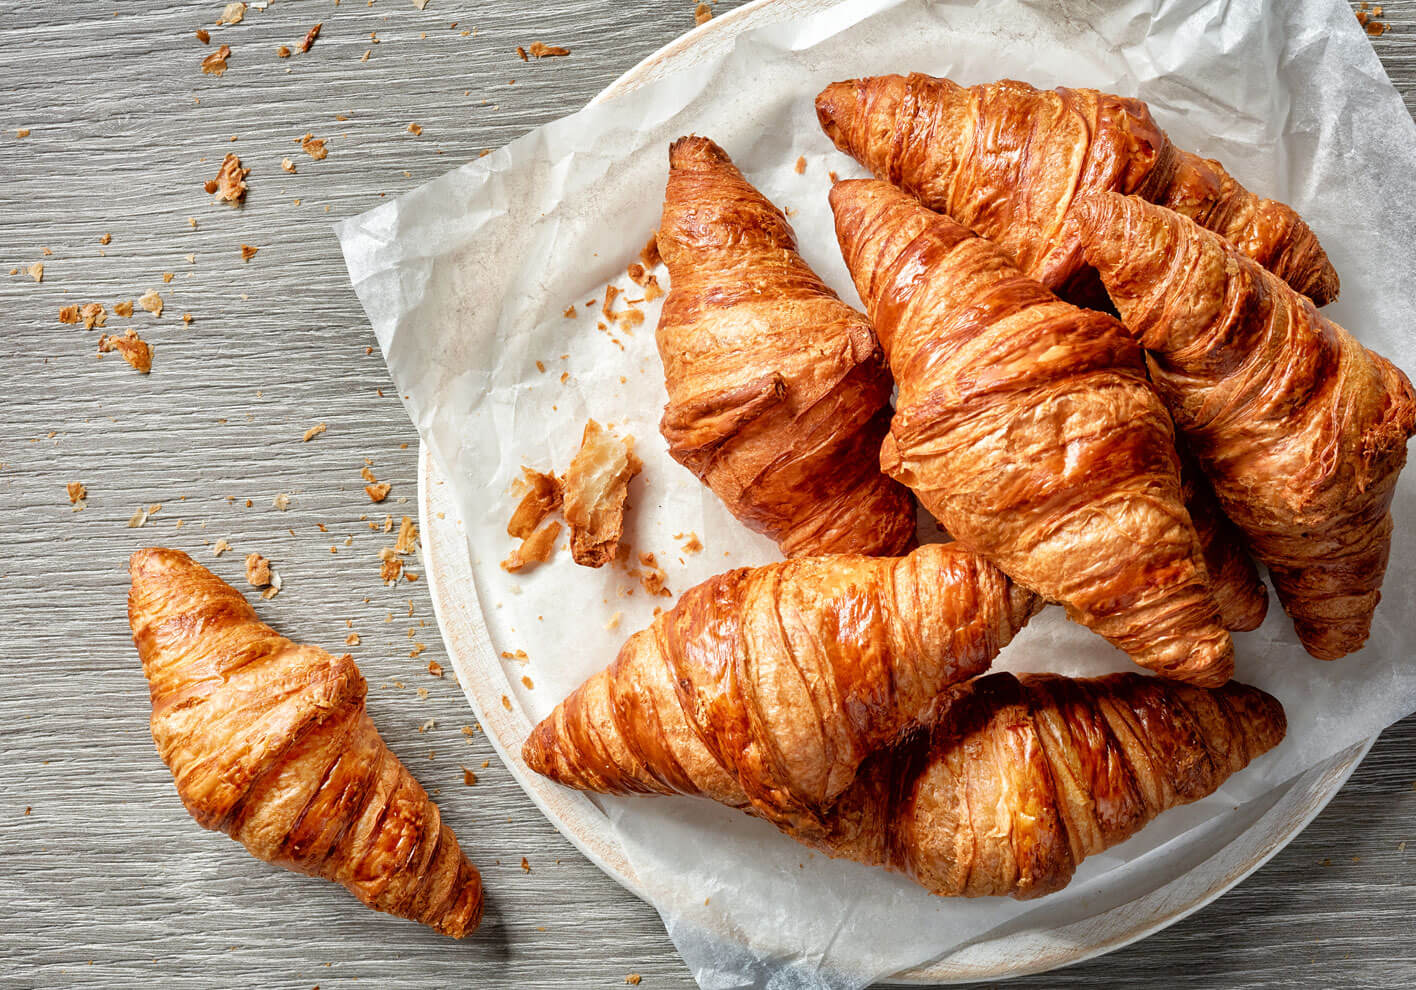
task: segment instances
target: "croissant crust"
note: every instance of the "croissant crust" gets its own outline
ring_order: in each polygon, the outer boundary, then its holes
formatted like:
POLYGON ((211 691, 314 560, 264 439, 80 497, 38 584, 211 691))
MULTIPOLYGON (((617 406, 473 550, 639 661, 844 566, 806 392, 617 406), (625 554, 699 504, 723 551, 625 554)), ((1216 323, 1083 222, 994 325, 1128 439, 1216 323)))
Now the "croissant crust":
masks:
POLYGON ((1038 90, 1014 79, 963 88, 947 79, 912 73, 833 82, 816 100, 818 121, 837 146, 882 178, 902 187, 936 210, 996 241, 1025 273, 1082 306, 1106 302, 1083 258, 1081 241, 1071 214, 1072 203, 1087 193, 1109 191, 1136 195, 1179 211, 1226 239, 1321 306, 1338 296, 1339 279, 1312 231, 1289 206, 1251 194, 1217 163, 1176 148, 1155 122, 1144 103, 1087 89, 1038 90))
POLYGON ((1101 634, 1146 667, 1196 683, 1221 684, 1233 670, 1233 648, 1211 594, 1199 541, 1182 498, 1171 420, 1146 378, 1140 349, 1114 318, 1065 303, 1015 269, 1000 249, 883 181, 853 180, 837 183, 830 194, 843 255, 887 353, 899 390, 892 426, 882 448, 881 465, 910 488, 958 541, 987 556, 1022 585, 1066 606, 1070 616, 1101 634))
POLYGON ((1406 375, 1324 316, 1306 299, 1229 244, 1184 217, 1141 200, 1107 193, 1084 200, 1076 207, 1089 262, 1095 266, 1130 330, 1151 355, 1151 379, 1211 482, 1224 512, 1242 529, 1254 553, 1268 566, 1276 591, 1304 646, 1316 657, 1333 660, 1360 647, 1368 635, 1388 557, 1392 522, 1389 510, 1409 438, 1416 429, 1416 396, 1406 375))
POLYGON ((669 398, 660 427, 672 456, 708 485, 740 521, 775 540, 787 556, 833 553, 897 554, 914 544, 914 502, 905 488, 880 473, 876 455, 888 425, 891 382, 878 345, 865 318, 838 299, 801 258, 787 218, 744 178, 723 150, 705 137, 684 137, 671 146, 669 176, 657 243, 672 280, 656 332, 669 398))
POLYGON ((386 746, 365 710, 366 683, 351 658, 293 643, 262 623, 240 593, 179 551, 155 548, 134 552, 130 562, 129 620, 151 690, 153 737, 160 755, 172 772, 183 804, 202 827, 225 832, 267 863, 341 883, 368 906, 427 924, 442 933, 461 938, 478 927, 482 909, 482 882, 427 794, 386 746))

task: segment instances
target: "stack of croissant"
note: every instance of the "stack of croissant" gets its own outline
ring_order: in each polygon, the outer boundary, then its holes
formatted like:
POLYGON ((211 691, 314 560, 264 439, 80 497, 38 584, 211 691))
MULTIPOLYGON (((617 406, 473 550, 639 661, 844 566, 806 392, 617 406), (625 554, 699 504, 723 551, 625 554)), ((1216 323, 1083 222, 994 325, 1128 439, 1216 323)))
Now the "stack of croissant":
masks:
MULTIPOLYGON (((1168 808, 1200 799, 1284 738, 1285 714, 1274 697, 1234 681, 1234 632, 1263 622, 1268 598, 1252 558, 1262 562, 1304 648, 1329 661, 1357 650, 1368 636, 1389 552, 1393 490, 1416 424, 1416 396, 1407 377, 1317 310, 1337 295, 1338 279, 1313 233, 1290 207, 1251 194, 1219 165, 1174 147, 1142 103, 1089 90, 1040 91, 1013 80, 972 87, 914 74, 832 83, 816 100, 822 129, 878 178, 837 182, 829 193, 840 249, 868 314, 850 308, 802 260, 789 222, 706 137, 674 142, 658 245, 672 282, 656 333, 670 397, 660 425, 671 455, 709 486, 744 524, 774 539, 789 560, 726 572, 691 589, 534 728, 522 751, 528 766, 570 787, 597 792, 701 795, 742 810, 827 853, 904 873, 939 895, 1037 897, 1065 886, 1083 858, 1124 840, 1168 808), (1047 602, 1153 671, 1090 679, 986 673, 994 658, 1047 602), (916 502, 949 533, 950 542, 918 544, 916 502)), ((351 659, 293 643, 259 622, 241 594, 181 553, 153 548, 133 555, 130 621, 151 687, 153 734, 192 815, 270 862, 344 883, 364 902, 461 937, 481 918, 481 881, 428 796, 383 743, 364 709, 364 683, 351 659)))
POLYGON ((1037 897, 1065 886, 1082 858, 1124 840, 1165 809, 1202 798, 1285 736, 1285 712, 1272 696, 1234 681, 1234 632, 1259 626, 1268 601, 1253 558, 1265 565, 1302 646, 1322 660, 1349 655, 1367 639, 1389 551, 1393 491, 1416 420, 1416 394, 1403 374, 1317 310, 1337 295, 1338 278, 1312 231, 1291 208, 1248 192, 1218 163, 1175 148, 1143 103, 1085 89, 1040 90, 1014 80, 964 88, 948 80, 913 74, 832 83, 816 99, 824 132, 877 178, 834 182, 830 195, 839 247, 867 313, 846 305, 801 259, 791 225, 708 138, 674 141, 658 245, 672 281, 656 333, 669 397, 661 425, 671 455, 708 485, 742 523, 776 540, 788 561, 721 574, 688 591, 534 729, 522 752, 529 767, 570 787, 596 792, 699 795, 742 809, 817 850, 904 873, 937 895, 1037 897), (1045 603, 1055 603, 1150 671, 1090 679, 986 673, 993 659, 1045 603), (948 532, 949 543, 917 544, 916 501, 948 532))

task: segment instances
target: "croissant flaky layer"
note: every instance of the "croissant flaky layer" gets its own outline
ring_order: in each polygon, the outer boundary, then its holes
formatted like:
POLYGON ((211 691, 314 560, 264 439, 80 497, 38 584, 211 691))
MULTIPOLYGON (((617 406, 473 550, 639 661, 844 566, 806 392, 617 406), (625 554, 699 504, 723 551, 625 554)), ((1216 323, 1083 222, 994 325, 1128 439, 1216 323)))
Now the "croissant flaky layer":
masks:
POLYGON ((1278 595, 1310 654, 1333 660, 1360 647, 1367 637, 1388 558, 1392 522, 1389 509, 1410 436, 1416 431, 1416 393, 1403 373, 1318 312, 1309 301, 1228 244, 1186 218, 1133 197, 1105 194, 1085 199, 1076 208, 1089 262, 1096 268, 1129 329, 1150 354, 1152 380, 1212 484, 1225 513, 1243 530, 1253 551, 1269 568, 1278 595))
POLYGON ((1070 299, 1083 303, 1098 302, 1094 275, 1086 267, 1070 207, 1079 195, 1104 191, 1135 194, 1177 210, 1224 237, 1321 306, 1338 295, 1338 277, 1310 228, 1286 205, 1256 196, 1238 183, 1218 163, 1175 148, 1142 102, 1086 89, 1040 90, 1012 79, 964 88, 946 79, 916 74, 882 76, 832 83, 816 98, 819 123, 838 146, 874 172, 919 197, 923 202, 999 243, 1024 272, 1070 299))
POLYGON ((1199 541, 1181 497, 1179 466, 1170 419, 1145 377, 1141 350, 1114 318, 1067 304, 1017 270, 996 246, 881 180, 838 182, 830 194, 843 255, 889 359, 899 391, 895 414, 881 453, 882 467, 909 486, 958 541, 990 558, 1022 585, 1066 606, 1070 614, 1148 667, 1193 683, 1221 684, 1233 670, 1233 648, 1211 595, 1199 541))
POLYGON ((477 928, 482 912, 482 882, 433 802, 381 739, 365 709, 366 683, 351 658, 293 643, 262 623, 240 593, 180 551, 156 548, 135 552, 130 561, 129 620, 151 690, 153 737, 160 755, 173 773, 182 802, 200 825, 227 833, 263 861, 341 883, 370 907, 427 924, 442 933, 460 938, 477 928))
POLYGON ((797 253, 795 237, 784 215, 744 178, 723 150, 705 137, 684 137, 673 143, 658 246, 672 279, 656 333, 669 399, 660 427, 672 455, 711 488, 741 522, 775 540, 788 556, 834 553, 896 554, 908 549, 914 538, 914 504, 907 490, 880 472, 876 457, 888 425, 891 381, 866 318, 839 300, 797 253))
POLYGON ((861 762, 925 717, 945 688, 984 671, 1041 603, 980 557, 951 545, 924 545, 902 559, 844 556, 809 558, 727 572, 693 588, 648 628, 631 637, 612 664, 576 690, 534 729, 522 751, 527 766, 571 787, 607 793, 679 793, 704 796, 754 813, 803 835, 822 834, 822 812, 852 781, 861 762))
POLYGON ((929 729, 862 764, 857 780, 834 805, 828 837, 809 843, 828 853, 904 873, 938 895, 1036 897, 1065 887, 1081 860, 1127 839, 1164 810, 1209 796, 1232 774, 1283 740, 1287 723, 1280 703, 1260 690, 1232 682, 1211 690, 1131 673, 1091 679, 997 673, 957 688, 938 721, 929 729))

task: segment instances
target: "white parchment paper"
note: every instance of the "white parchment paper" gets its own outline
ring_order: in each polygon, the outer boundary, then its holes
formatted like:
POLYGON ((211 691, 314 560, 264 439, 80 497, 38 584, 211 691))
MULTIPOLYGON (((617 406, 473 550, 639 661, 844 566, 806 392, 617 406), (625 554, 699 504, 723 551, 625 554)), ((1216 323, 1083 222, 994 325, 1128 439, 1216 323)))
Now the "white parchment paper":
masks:
MULTIPOLYGON (((509 693, 534 722, 613 654, 667 599, 648 597, 620 568, 580 569, 562 552, 552 564, 512 577, 497 567, 512 545, 503 528, 516 500, 508 491, 522 464, 564 471, 589 416, 636 436, 645 471, 632 486, 627 538, 636 551, 655 552, 675 593, 727 567, 779 559, 773 544, 744 530, 688 472, 670 460, 655 427, 666 397, 653 338, 656 304, 635 333, 597 331, 598 303, 607 280, 641 296, 622 274, 657 223, 670 140, 689 131, 714 137, 768 196, 791 213, 805 257, 847 300, 858 302, 837 252, 826 197, 829 172, 861 174, 816 127, 811 98, 829 80, 874 73, 917 70, 974 83, 1011 75, 1041 86, 1092 86, 1145 99, 1178 145, 1218 158, 1250 188, 1293 204, 1313 226, 1343 277, 1342 298, 1327 311, 1369 345, 1416 372, 1416 251, 1416 128, 1343 0, 1057 2, 849 0, 825 12, 741 34, 730 48, 607 103, 586 108, 337 228, 349 269, 411 418, 456 490, 487 624, 497 652, 526 650, 528 662, 507 661, 509 693), (691 532, 705 548, 694 556, 679 549, 691 532)), ((857 987, 997 930, 1047 929, 1125 902, 1154 877, 1182 868, 1233 809, 1415 710, 1416 470, 1399 484, 1392 560, 1370 643, 1360 654, 1328 665, 1307 656, 1275 601, 1261 630, 1236 636, 1239 677, 1279 696, 1290 714, 1286 742, 1204 802, 1168 813, 1134 840, 1084 864, 1071 888, 1038 902, 936 899, 905 879, 811 854, 760 822, 692 799, 603 800, 629 859, 702 987, 857 987)), ((996 667, 1084 674, 1129 667, 1123 655, 1049 609, 1010 646, 996 667)))

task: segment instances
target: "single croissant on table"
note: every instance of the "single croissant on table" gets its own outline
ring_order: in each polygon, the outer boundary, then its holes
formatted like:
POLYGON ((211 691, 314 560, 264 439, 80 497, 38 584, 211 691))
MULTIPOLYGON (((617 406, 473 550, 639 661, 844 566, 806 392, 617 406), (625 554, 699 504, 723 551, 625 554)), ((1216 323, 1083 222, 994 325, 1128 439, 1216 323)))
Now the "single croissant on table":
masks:
POLYGON ((1243 530, 1253 551, 1268 567, 1279 597, 1306 649, 1317 658, 1336 659, 1362 646, 1368 635, 1389 553, 1392 521, 1389 509, 1409 438, 1416 429, 1416 396, 1406 375, 1319 313, 1309 301, 1221 239, 1180 215, 1137 199, 1108 193, 1085 199, 1076 208, 1087 252, 1127 326, 1149 353, 1152 380, 1210 481, 1226 514, 1243 530))
POLYGON ((889 359, 899 391, 895 414, 880 454, 883 468, 913 489, 922 502, 961 544, 985 555, 1022 585, 1066 607, 1069 615, 1105 637, 1143 666, 1196 684, 1217 685, 1230 678, 1234 648, 1213 599, 1199 541, 1182 498, 1172 423, 1146 378, 1141 350, 1112 316, 1071 306, 1019 272, 999 248, 883 181, 854 180, 836 183, 830 197, 843 255, 889 359))
POLYGON ((825 836, 824 810, 850 785, 861 762, 926 717, 946 688, 984 671, 1041 603, 981 558, 952 545, 929 544, 897 559, 845 555, 802 559, 726 572, 691 589, 668 611, 626 642, 615 661, 572 693, 531 734, 522 751, 528 767, 573 787, 600 792, 698 794, 753 813, 801 835, 825 836))
POLYGON ((1136 195, 1179 211, 1222 236, 1321 306, 1338 296, 1339 279, 1310 228, 1289 206, 1251 194, 1217 163, 1175 148, 1143 102, 1086 89, 1041 90, 1012 79, 964 88, 946 79, 911 73, 834 82, 818 95, 816 105, 820 125, 839 147, 879 176, 900 186, 931 207, 997 242, 1025 273, 1079 304, 1105 302, 1086 263, 1071 212, 1076 198, 1089 192, 1111 191, 1136 195))
POLYGON ((1064 888, 1083 859, 1126 840, 1165 810, 1203 798, 1217 789, 1228 777, 1283 740, 1287 725, 1281 704, 1267 693, 1232 681, 1212 690, 1132 673, 1089 679, 996 673, 957 688, 939 720, 912 739, 867 761, 834 808, 830 835, 811 844, 829 854, 904 873, 938 895, 1036 897, 1064 888))
POLYGON ((483 904, 480 874, 461 851, 451 829, 442 824, 438 808, 383 741, 365 709, 366 683, 351 658, 293 643, 259 621, 242 594, 180 551, 152 548, 132 554, 128 618, 152 693, 152 736, 188 810, 202 827, 225 832, 265 862, 341 883, 368 906, 429 925, 438 932, 460 938, 478 927, 483 904))
POLYGON ((658 245, 672 281, 655 333, 670 397, 660 426, 672 456, 710 487, 741 522, 775 540, 788 557, 830 553, 897 554, 913 544, 915 524, 913 500, 905 489, 879 472, 877 454, 888 425, 891 382, 869 323, 828 288, 797 253, 794 233, 783 214, 749 183, 722 149, 704 137, 685 137, 673 142, 658 245))

